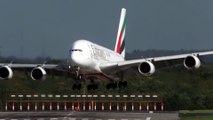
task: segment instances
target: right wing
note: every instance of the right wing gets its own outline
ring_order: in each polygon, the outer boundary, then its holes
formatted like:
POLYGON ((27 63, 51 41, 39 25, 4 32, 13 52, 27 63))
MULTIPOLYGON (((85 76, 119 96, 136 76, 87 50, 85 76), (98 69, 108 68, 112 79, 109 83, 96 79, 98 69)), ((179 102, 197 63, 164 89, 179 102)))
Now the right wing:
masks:
POLYGON ((184 54, 174 55, 169 56, 155 57, 142 59, 138 59, 122 61, 118 62, 110 63, 104 63, 100 65, 101 70, 106 73, 114 71, 115 72, 124 71, 128 69, 138 67, 138 71, 145 76, 147 76, 152 75, 155 71, 156 66, 158 68, 166 67, 180 64, 180 63, 184 64, 185 67, 189 69, 198 68, 200 67, 201 63, 200 58, 198 57, 208 55, 213 55, 213 51, 208 51, 206 52, 201 52, 184 54))

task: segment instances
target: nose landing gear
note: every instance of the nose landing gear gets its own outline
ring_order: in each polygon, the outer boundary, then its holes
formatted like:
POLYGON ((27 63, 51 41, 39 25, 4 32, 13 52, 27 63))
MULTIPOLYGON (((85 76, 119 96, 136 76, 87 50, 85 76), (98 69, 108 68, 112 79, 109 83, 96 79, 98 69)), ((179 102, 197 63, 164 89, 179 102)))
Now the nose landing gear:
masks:
POLYGON ((80 71, 80 67, 77 67, 76 70, 76 78, 75 76, 76 83, 72 85, 72 90, 81 90, 82 86, 80 82, 81 79, 82 81, 82 75, 78 72, 80 71))

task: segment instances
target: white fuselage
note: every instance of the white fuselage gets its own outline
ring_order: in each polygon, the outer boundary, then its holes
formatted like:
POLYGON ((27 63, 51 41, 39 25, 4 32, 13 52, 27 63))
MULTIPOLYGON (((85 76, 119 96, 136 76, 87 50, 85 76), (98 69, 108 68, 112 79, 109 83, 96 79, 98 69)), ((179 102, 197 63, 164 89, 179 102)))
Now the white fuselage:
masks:
POLYGON ((124 61, 124 58, 119 54, 109 49, 86 40, 78 40, 74 42, 72 47, 70 50, 71 66, 78 67, 80 68, 80 72, 83 73, 103 73, 100 68, 99 65, 103 63, 107 63, 119 61, 124 61))

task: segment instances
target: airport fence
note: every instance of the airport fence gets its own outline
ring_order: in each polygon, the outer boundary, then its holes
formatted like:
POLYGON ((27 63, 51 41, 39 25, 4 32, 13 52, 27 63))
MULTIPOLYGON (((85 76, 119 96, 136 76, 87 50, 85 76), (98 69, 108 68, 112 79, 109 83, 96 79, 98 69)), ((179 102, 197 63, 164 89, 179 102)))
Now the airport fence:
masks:
POLYGON ((159 97, 158 95, 64 95, 43 94, 39 95, 10 95, 6 98, 5 103, 2 104, 2 111, 53 111, 51 110, 60 111, 65 110, 80 111, 162 111, 164 110, 164 106, 163 97, 159 97))

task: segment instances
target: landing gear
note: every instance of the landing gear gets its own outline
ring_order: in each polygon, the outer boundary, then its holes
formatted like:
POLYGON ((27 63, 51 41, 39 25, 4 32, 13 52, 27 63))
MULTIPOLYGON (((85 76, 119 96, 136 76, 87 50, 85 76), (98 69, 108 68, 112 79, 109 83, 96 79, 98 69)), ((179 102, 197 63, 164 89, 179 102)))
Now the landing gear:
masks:
POLYGON ((119 81, 118 83, 116 82, 112 82, 108 83, 106 87, 108 88, 106 89, 116 89, 117 87, 121 89, 124 88, 128 87, 127 86, 127 81, 119 81))
POLYGON ((81 90, 82 86, 79 82, 78 84, 73 84, 72 89, 73 90, 81 90))
POLYGON ((117 82, 112 82, 108 83, 106 87, 108 88, 106 89, 116 89, 117 87, 117 82))
POLYGON ((77 67, 76 70, 76 78, 75 76, 76 83, 72 85, 72 90, 81 90, 82 86, 80 82, 79 84, 79 81, 82 80, 82 75, 78 72, 80 71, 80 67, 77 67))
POLYGON ((119 81, 118 86, 120 88, 126 88, 127 86, 127 81, 119 81))
POLYGON ((98 85, 99 84, 95 83, 94 79, 90 79, 91 83, 87 86, 87 90, 90 91, 90 90, 94 90, 98 89, 98 85))
POLYGON ((88 91, 93 90, 99 89, 98 88, 98 84, 89 84, 87 87, 87 89, 88 91))
POLYGON ((80 67, 77 67, 76 70, 76 75, 75 79, 77 80, 81 80, 82 79, 82 75, 80 73, 80 67))

